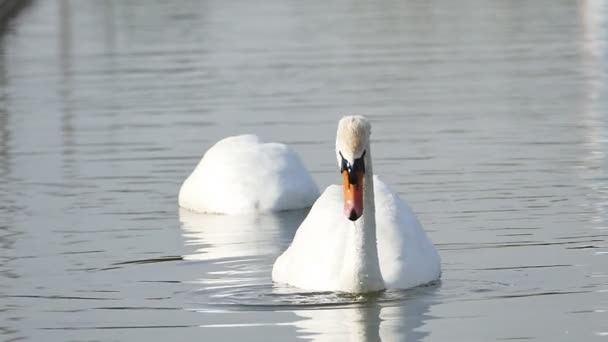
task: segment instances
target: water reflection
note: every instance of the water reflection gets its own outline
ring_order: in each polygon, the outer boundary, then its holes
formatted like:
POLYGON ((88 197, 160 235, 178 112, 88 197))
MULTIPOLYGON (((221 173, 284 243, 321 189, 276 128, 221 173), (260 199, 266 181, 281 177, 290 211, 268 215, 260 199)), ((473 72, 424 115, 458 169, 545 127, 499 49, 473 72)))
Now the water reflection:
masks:
POLYGON ((428 292, 433 290, 427 290, 424 296, 419 290, 417 295, 402 302, 394 303, 394 305, 387 306, 373 302, 361 305, 339 308, 311 310, 295 310, 296 315, 305 319, 294 323, 300 336, 321 342, 332 341, 418 341, 428 336, 428 332, 421 329, 426 321, 433 318, 429 313, 429 309, 434 303, 428 292))
MULTIPOLYGON (((379 305, 373 304, 372 305, 353 308, 346 308, 327 310, 318 310, 296 311, 297 315, 305 319, 299 321, 295 323, 298 329, 300 336, 311 338, 312 341, 351 341, 356 342, 371 341, 369 342, 381 341, 380 332, 381 320, 380 316, 382 308, 379 305)), ((385 341, 397 341, 401 339, 391 339, 385 341)))
POLYGON ((179 218, 187 246, 191 246, 193 251, 184 258, 192 260, 210 260, 226 258, 247 257, 260 257, 271 258, 281 253, 291 241, 296 229, 307 213, 307 210, 290 211, 273 214, 255 215, 222 215, 197 213, 179 208, 179 218))
POLYGON ((272 290, 271 269, 275 259, 287 246, 291 241, 296 229, 307 213, 307 210, 293 211, 260 215, 229 215, 201 214, 179 208, 179 217, 186 246, 189 251, 183 259, 198 262, 205 272, 197 276, 196 282, 202 288, 194 294, 193 302, 209 305, 235 305, 264 306, 276 304, 272 290))
MULTIPOLYGON (((1 179, 8 179, 11 172, 10 139, 11 133, 9 129, 10 113, 8 106, 9 106, 9 100, 8 85, 6 71, 5 54, 4 47, 0 45, 0 175, 1 179)), ((0 193, 5 194, 8 189, 4 189, 8 182, 0 182, 0 193)), ((7 200, 9 196, 2 196, 2 200, 7 200)))
MULTIPOLYGON (((608 6, 608 2, 604 0, 589 0, 583 2, 579 9, 582 37, 580 44, 580 52, 585 75, 585 97, 581 106, 580 121, 584 128, 585 152, 579 156, 577 171, 583 183, 588 189, 587 200, 581 205, 590 213, 593 231, 591 235, 605 237, 604 232, 608 231, 608 212, 607 208, 608 202, 607 166, 606 147, 608 140, 608 127, 605 114, 606 93, 606 73, 605 60, 607 52, 606 43, 608 36, 606 32, 606 10, 608 6)), ((590 269, 589 278, 598 285, 597 293, 606 292, 606 269, 598 265, 590 269), (602 279, 596 283, 595 279, 602 279)), ((603 240, 604 244, 590 245, 588 251, 593 252, 594 258, 605 258, 608 253, 608 246, 603 240)), ((592 312, 597 313, 605 313, 608 306, 608 300, 595 302, 592 312)), ((595 335, 600 336, 605 335, 604 328, 596 328, 595 335)))
MULTIPOLYGON (((5 49, 2 45, 0 48, 0 250, 2 250, 2 255, 0 258, 0 284, 0 297, 4 297, 4 292, 5 284, 10 283, 10 281, 21 277, 20 272, 12 264, 15 260, 11 253, 15 248, 17 240, 24 234, 15 228, 15 217, 14 213, 18 210, 16 200, 10 195, 13 190, 11 185, 13 180, 11 141, 9 99, 7 74, 6 73, 5 49)), ((2 312, 6 315, 0 324, 0 332, 4 335, 13 335, 16 339, 23 338, 23 334, 8 322, 12 320, 17 320, 21 319, 19 313, 19 305, 12 300, 3 304, 2 312)))
POLYGON ((69 0, 61 0, 58 7, 58 17, 60 22, 59 29, 59 36, 58 56, 57 60, 59 64, 58 68, 61 81, 58 88, 59 102, 59 106, 61 113, 60 122, 62 145, 62 154, 63 162, 62 169, 65 179, 72 179, 76 176, 77 172, 73 167, 77 164, 74 155, 77 149, 77 145, 74 135, 75 132, 74 125, 75 118, 74 97, 73 91, 74 87, 72 66, 73 68, 73 45, 72 18, 69 0))

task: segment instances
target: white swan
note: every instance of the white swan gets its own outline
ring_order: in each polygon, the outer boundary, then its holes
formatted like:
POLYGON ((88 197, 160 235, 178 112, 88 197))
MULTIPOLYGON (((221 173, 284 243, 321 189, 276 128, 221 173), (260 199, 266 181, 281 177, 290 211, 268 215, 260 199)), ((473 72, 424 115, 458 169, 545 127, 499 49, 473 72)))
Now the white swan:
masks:
POLYGON ((195 169, 183 183, 179 192, 179 206, 196 212, 233 214, 243 214, 300 209, 310 207, 319 195, 319 190, 316 184, 305 168, 297 154, 284 144, 274 143, 262 143, 258 137, 253 135, 242 135, 226 138, 218 142, 207 151, 195 169))
POLYGON ((299 228, 290 246, 275 262, 272 272, 273 281, 311 290, 362 293, 378 291, 386 288, 405 289, 437 280, 440 276, 440 259, 438 253, 409 207, 376 176, 372 176, 372 157, 369 141, 371 130, 369 122, 363 116, 347 116, 340 120, 337 133, 336 152, 344 182, 343 189, 336 185, 329 186, 313 206, 310 212, 299 228))

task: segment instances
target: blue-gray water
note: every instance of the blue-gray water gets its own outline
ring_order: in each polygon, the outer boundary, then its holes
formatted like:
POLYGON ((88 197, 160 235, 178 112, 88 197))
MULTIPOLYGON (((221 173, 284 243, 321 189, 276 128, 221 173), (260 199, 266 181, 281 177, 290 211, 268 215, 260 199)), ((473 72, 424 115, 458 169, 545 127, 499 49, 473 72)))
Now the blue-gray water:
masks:
POLYGON ((301 341, 487 341, 496 340, 587 341, 608 339, 608 180, 607 5, 604 0, 556 1, 333 1, 161 1, 37 0, 12 22, 2 41, 0 59, 0 338, 7 341, 188 341, 301 341), (349 112, 366 113, 373 121, 374 169, 410 203, 441 252, 444 270, 441 284, 404 292, 390 291, 375 298, 352 298, 328 294, 304 294, 292 289, 272 287, 270 273, 273 260, 288 244, 305 212, 242 218, 197 215, 177 210, 177 191, 207 147, 222 137, 247 132, 293 145, 322 187, 340 181, 332 148, 337 118, 349 112))

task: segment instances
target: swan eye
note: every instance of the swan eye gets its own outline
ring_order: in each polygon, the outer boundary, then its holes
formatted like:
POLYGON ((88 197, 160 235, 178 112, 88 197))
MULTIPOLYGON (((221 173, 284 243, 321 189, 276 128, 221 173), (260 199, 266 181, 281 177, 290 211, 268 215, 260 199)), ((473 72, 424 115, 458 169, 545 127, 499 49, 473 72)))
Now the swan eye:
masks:
POLYGON ((339 152, 341 159, 341 168, 340 173, 345 171, 348 173, 351 184, 356 184, 357 180, 356 173, 364 173, 365 171, 364 158, 366 151, 364 151, 360 158, 355 159, 352 165, 349 161, 344 158, 341 152, 339 152))
POLYGON ((366 151, 364 151, 360 158, 354 160, 353 171, 357 172, 359 171, 363 173, 365 172, 364 156, 365 156, 366 151))
POLYGON ((343 156, 341 152, 339 152, 339 154, 341 158, 341 163, 340 172, 344 172, 345 170, 349 173, 350 173, 352 169, 350 164, 343 156))

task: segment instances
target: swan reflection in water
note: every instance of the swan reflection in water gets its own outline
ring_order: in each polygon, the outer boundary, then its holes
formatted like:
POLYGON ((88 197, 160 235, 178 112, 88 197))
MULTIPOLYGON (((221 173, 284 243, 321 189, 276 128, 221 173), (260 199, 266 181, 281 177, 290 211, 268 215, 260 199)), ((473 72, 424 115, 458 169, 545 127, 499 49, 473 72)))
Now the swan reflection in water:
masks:
POLYGON ((270 292, 271 286, 270 271, 275 258, 291 241, 299 224, 306 215, 308 210, 301 210, 264 214, 225 215, 196 213, 184 209, 179 209, 179 217, 187 252, 182 258, 196 263, 192 272, 196 279, 192 281, 203 286, 196 295, 206 300, 201 301, 216 303, 219 298, 236 303, 244 297, 256 298, 260 291, 270 292))
POLYGON ((273 262, 275 257, 289 245, 298 226, 309 210, 298 210, 264 214, 225 215, 217 214, 202 214, 179 208, 179 217, 186 246, 192 247, 194 251, 183 257, 188 260, 213 260, 226 258, 263 257, 272 256, 269 265, 273 262))
POLYGON ((298 336, 320 342, 337 341, 420 341, 430 334, 423 329, 425 322, 433 318, 429 313, 430 307, 435 304, 435 294, 438 286, 427 286, 405 291, 390 292, 376 295, 378 298, 368 296, 365 303, 342 306, 330 306, 307 310, 294 310, 295 314, 303 319, 294 323, 297 329, 298 336), (407 296, 393 301, 384 301, 387 295, 407 296))
MULTIPOLYGON (((270 276, 272 265, 275 259, 291 242, 298 226, 308 211, 292 211, 263 215, 243 215, 235 216, 202 214, 180 209, 179 215, 186 246, 191 252, 183 258, 195 262, 201 267, 201 274, 196 275, 201 288, 194 293, 192 301, 195 307, 188 309, 208 313, 219 309, 239 315, 244 311, 264 310, 267 315, 269 311, 277 312, 272 322, 249 322, 252 326, 263 325, 289 325, 294 327, 293 336, 285 336, 286 340, 295 337, 322 341, 418 341, 428 334, 420 329, 430 317, 428 313, 437 287, 431 286, 402 291, 389 291, 379 294, 369 294, 362 297, 324 293, 312 293, 283 285, 272 284, 270 276)), ((247 329, 235 325, 234 329, 247 329)), ((252 321, 258 315, 250 315, 252 321)))

